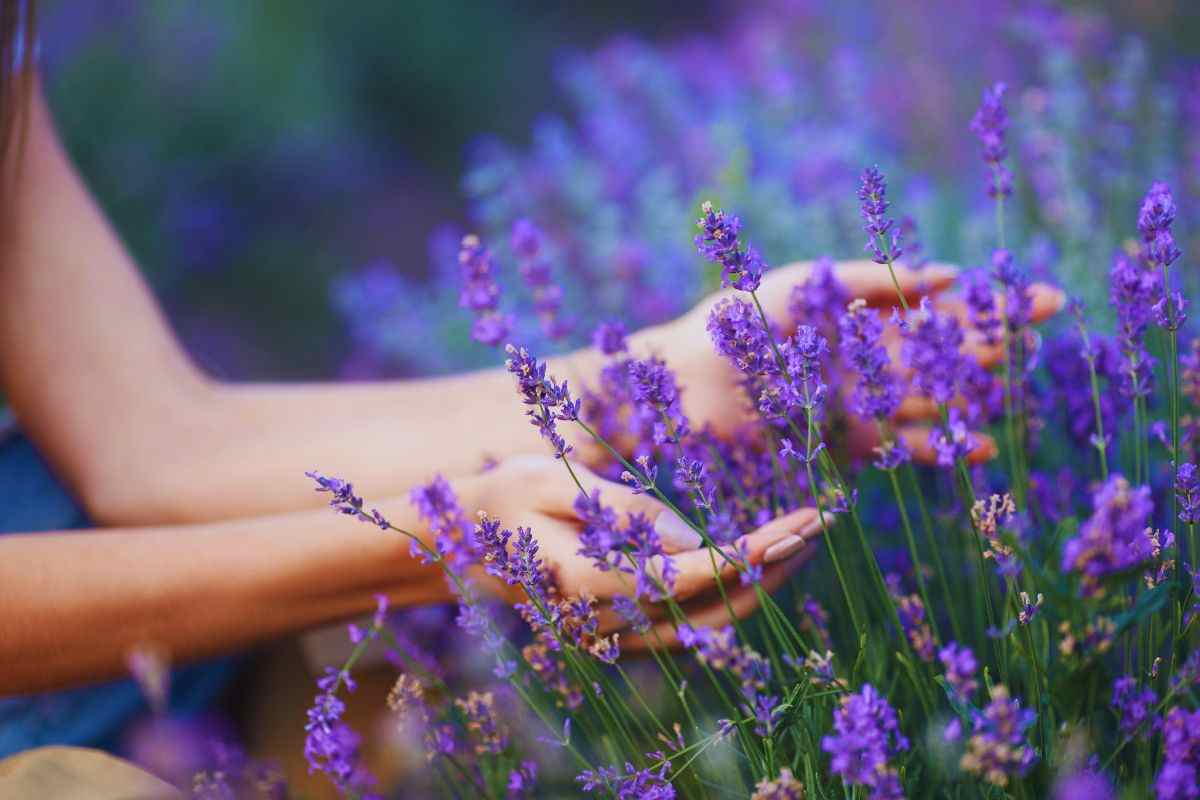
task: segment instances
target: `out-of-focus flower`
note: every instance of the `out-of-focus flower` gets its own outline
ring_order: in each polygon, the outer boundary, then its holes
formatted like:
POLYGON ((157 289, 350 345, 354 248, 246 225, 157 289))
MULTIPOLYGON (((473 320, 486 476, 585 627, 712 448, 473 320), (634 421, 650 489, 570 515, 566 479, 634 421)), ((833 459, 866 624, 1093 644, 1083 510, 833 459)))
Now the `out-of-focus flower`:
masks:
POLYGON ((1027 730, 1034 722, 1037 716, 1031 711, 1022 709, 1019 700, 1012 698, 1004 685, 998 684, 992 687, 991 700, 985 709, 975 717, 972 734, 967 743, 967 750, 962 757, 960 766, 965 771, 995 786, 1006 787, 1013 778, 1022 777, 1037 759, 1036 752, 1025 740, 1027 730))
POLYGON ((1094 512, 1081 526, 1077 535, 1066 542, 1063 550, 1062 569, 1080 573, 1084 595, 1092 596, 1104 593, 1103 580, 1109 576, 1135 568, 1152 557, 1152 545, 1144 534, 1153 508, 1149 486, 1133 487, 1121 475, 1113 475, 1093 494, 1094 512))
POLYGON ((989 195, 994 198, 1009 197, 1012 193, 1013 187, 1012 174, 1004 163, 1008 153, 1005 137, 1009 122, 1008 114, 1003 101, 1007 88, 1004 83, 997 83, 984 91, 981 104, 971 121, 970 128, 981 140, 983 161, 990 167, 990 178, 987 190, 989 195))
POLYGON ((775 780, 762 779, 756 786, 750 800, 804 800, 805 796, 804 786, 792 773, 789 768, 783 767, 775 780))
POLYGON ((833 733, 824 737, 821 743, 822 749, 831 755, 830 770, 850 786, 868 786, 872 798, 903 798, 903 792, 893 760, 897 754, 910 748, 908 740, 901 732, 896 712, 882 695, 870 684, 865 684, 858 692, 843 696, 834 712, 833 733))

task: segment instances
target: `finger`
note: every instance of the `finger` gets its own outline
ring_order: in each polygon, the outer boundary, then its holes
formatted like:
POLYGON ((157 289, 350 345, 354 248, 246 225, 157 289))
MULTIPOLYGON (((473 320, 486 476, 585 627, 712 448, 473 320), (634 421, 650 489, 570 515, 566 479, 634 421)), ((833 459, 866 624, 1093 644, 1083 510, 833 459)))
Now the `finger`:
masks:
MULTIPOLYGON (((1037 282, 1030 285, 1028 289, 1031 322, 1035 324, 1043 322, 1060 311, 1065 305, 1066 297, 1063 291, 1049 284, 1037 282)), ((942 313, 953 314, 965 328, 969 328, 969 310, 963 298, 956 294, 940 296, 936 304, 937 310, 942 313)), ((998 314, 1002 316, 1006 306, 1007 292, 994 292, 994 298, 998 314)))
MULTIPOLYGON (((696 600, 684 606, 688 624, 695 628, 724 626, 731 623, 730 609, 739 620, 746 617, 759 608, 759 595, 754 586, 739 587, 728 593, 728 603, 718 596, 696 600)), ((678 649, 680 645, 673 621, 665 619, 658 622, 646 634, 622 633, 621 641, 622 649, 627 652, 634 652, 663 646, 678 649)), ((810 542, 802 551, 789 559, 775 564, 765 570, 761 586, 770 594, 786 582, 798 568, 809 560, 818 548, 816 542, 810 542)))
POLYGON ((655 498, 645 493, 635 493, 630 486, 604 479, 582 464, 573 463, 572 468, 579 485, 575 483, 556 460, 542 456, 530 461, 523 457, 516 462, 519 469, 528 464, 528 485, 536 507, 544 513, 561 519, 576 520, 582 519, 575 503, 580 500, 580 485, 590 498, 598 491, 601 503, 614 511, 621 518, 633 514, 641 514, 652 523, 665 551, 669 553, 695 549, 702 545, 702 537, 692 525, 655 498), (546 474, 545 469, 553 469, 553 474, 546 474))
MULTIPOLYGON (((928 465, 937 465, 937 452, 929 442, 931 428, 923 426, 906 426, 901 428, 897 432, 912 453, 915 461, 928 465)), ((994 439, 988 434, 972 431, 970 434, 972 447, 966 458, 967 464, 974 465, 984 463, 996 457, 998 449, 994 439)))
MULTIPOLYGON (((793 572, 809 560, 818 550, 815 537, 809 537, 799 552, 781 561, 776 561, 765 566, 760 584, 768 593, 775 591, 787 581, 793 572)), ((691 618, 694 612, 704 610, 715 604, 724 606, 724 600, 713 582, 713 587, 682 603, 680 607, 691 618)), ((623 631, 629 627, 628 622, 614 611, 610 605, 604 604, 597 609, 601 636, 616 631, 623 631)), ((655 603, 642 600, 637 604, 647 618, 655 622, 671 619, 671 611, 665 603, 655 603)), ((726 593, 735 609, 742 607, 734 599, 746 594, 756 598, 757 594, 754 586, 743 586, 737 581, 733 586, 726 589, 726 593)))
MULTIPOLYGON (((739 540, 744 543, 744 551, 749 564, 763 564, 768 551, 775 560, 782 559, 801 547, 803 542, 820 534, 822 525, 815 508, 804 508, 774 519, 739 540)), ((742 558, 741 548, 730 546, 725 549, 727 557, 713 553, 708 549, 688 551, 672 556, 672 563, 677 572, 675 579, 674 596, 677 600, 684 600, 714 586, 713 558, 717 558, 717 569, 723 580, 737 576, 742 558)))
MULTIPOLYGON (((834 275, 845 287, 850 298, 863 298, 872 306, 886 308, 900 305, 895 285, 886 265, 880 265, 868 260, 851 260, 836 262, 834 275)), ((788 330, 795 324, 789 312, 790 299, 793 288, 806 282, 812 274, 814 262, 796 262, 770 271, 766 274, 758 291, 759 298, 768 317, 788 330)), ((941 263, 931 263, 917 271, 898 264, 894 266, 896 279, 909 305, 916 305, 922 296, 939 294, 953 284, 960 272, 952 265, 941 263)))

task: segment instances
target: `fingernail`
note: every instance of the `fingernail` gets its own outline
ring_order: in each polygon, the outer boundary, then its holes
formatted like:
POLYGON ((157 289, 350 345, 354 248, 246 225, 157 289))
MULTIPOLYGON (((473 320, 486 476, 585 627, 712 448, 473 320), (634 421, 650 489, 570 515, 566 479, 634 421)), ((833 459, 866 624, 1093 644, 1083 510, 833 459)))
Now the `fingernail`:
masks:
POLYGON ((700 535, 675 514, 669 511, 662 511, 655 519, 654 528, 661 541, 675 550, 691 550, 699 548, 702 542, 700 535))
POLYGON ((832 523, 832 514, 826 511, 824 525, 820 514, 801 529, 798 534, 804 537, 811 537, 823 531, 825 526, 832 523))
POLYGON ((767 548, 763 557, 763 562, 768 564, 783 560, 793 555, 801 549, 805 544, 805 540, 799 535, 792 534, 786 537, 767 548))

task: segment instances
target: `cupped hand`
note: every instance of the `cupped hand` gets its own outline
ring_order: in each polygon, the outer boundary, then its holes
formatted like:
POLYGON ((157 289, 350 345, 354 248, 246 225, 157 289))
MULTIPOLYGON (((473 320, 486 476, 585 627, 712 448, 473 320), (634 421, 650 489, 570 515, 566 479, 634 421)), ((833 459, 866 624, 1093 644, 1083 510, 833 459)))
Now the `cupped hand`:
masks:
MULTIPOLYGON (((596 597, 602 633, 622 632, 622 643, 635 647, 653 643, 675 643, 666 601, 641 599, 639 605, 654 627, 648 636, 633 635, 628 622, 614 611, 611 603, 616 596, 631 597, 635 594, 634 576, 619 570, 598 568, 593 559, 579 553, 584 522, 574 506, 581 493, 562 462, 551 457, 530 455, 510 458, 482 474, 456 483, 466 513, 484 512, 510 529, 529 528, 539 545, 538 556, 560 597, 596 597)), ((659 500, 602 478, 581 465, 570 464, 585 492, 599 491, 601 502, 616 511, 623 525, 630 514, 641 514, 651 523, 676 572, 671 597, 696 625, 729 622, 727 603, 740 618, 756 610, 759 601, 754 585, 742 585, 738 575, 746 565, 763 567, 762 587, 769 590, 781 585, 794 570, 812 557, 822 526, 815 509, 802 509, 776 518, 724 548, 728 559, 704 544, 700 535, 659 500), (718 574, 727 594, 724 599, 717 584, 718 574)), ((523 589, 490 579, 488 585, 511 602, 525 600, 523 589)), ((651 558, 650 573, 656 577, 662 576, 662 557, 651 558)))
MULTIPOLYGON (((719 435, 731 435, 753 420, 753 411, 739 386, 740 376, 736 369, 715 351, 706 329, 711 310, 725 298, 738 296, 748 300, 746 293, 728 288, 706 298, 685 315, 649 332, 646 343, 675 367, 681 385, 684 410, 696 428, 707 424, 719 435)), ((965 324, 967 315, 964 302, 953 291, 960 271, 949 264, 931 263, 917 271, 896 264, 896 280, 914 314, 922 297, 929 296, 938 312, 955 314, 963 323, 966 336, 962 352, 985 368, 995 366, 1003 357, 1003 345, 991 344, 965 324)), ((900 306, 896 288, 886 267, 867 260, 837 262, 834 274, 851 299, 862 298, 871 307, 887 311, 900 306)), ((798 262, 768 272, 756 293, 766 316, 786 337, 798 323, 788 311, 793 288, 805 283, 813 273, 813 262, 798 262)), ((921 463, 936 463, 936 454, 929 443, 929 431, 941 413, 934 403, 909 389, 890 424, 921 463)), ((1064 307, 1063 292, 1041 282, 1030 286, 1033 323, 1041 323, 1064 307)), ((866 456, 879 444, 876 426, 863 424, 852 429, 847 439, 854 456, 866 456)), ((998 451, 991 437, 975 431, 969 462, 976 463, 993 458, 998 451)), ((903 378, 911 374, 899 359, 900 338, 894 326, 887 326, 885 339, 894 369, 903 378)), ((1003 295, 997 295, 998 306, 1003 308, 1003 295)), ((837 341, 829 344, 836 351, 837 341)))

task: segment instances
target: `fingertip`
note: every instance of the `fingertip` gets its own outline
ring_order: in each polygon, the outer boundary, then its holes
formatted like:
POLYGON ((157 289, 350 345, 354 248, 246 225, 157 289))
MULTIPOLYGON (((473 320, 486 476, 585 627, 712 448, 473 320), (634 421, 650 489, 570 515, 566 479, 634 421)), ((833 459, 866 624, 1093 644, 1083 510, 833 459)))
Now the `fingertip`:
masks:
POLYGON ((940 288, 944 288, 954 282, 960 274, 960 269, 955 265, 944 262, 932 262, 913 272, 916 278, 924 278, 927 282, 940 288))
POLYGON ((974 465, 985 463, 997 457, 998 453, 998 447, 995 441, 990 435, 983 433, 973 433, 974 442, 974 446, 967 456, 967 460, 969 464, 974 465))
POLYGON ((1033 317, 1035 321, 1039 322, 1056 314, 1065 307, 1067 300, 1067 294, 1061 289, 1045 283, 1036 283, 1033 287, 1033 317))

